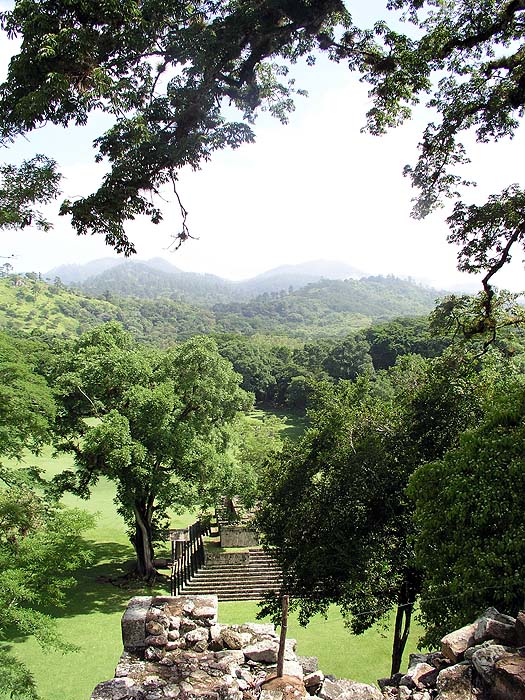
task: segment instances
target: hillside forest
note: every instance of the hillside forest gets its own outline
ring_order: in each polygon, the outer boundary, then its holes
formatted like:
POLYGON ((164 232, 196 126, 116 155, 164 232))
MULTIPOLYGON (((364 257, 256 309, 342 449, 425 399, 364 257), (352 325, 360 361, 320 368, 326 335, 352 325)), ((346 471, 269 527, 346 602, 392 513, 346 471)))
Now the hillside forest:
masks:
MULTIPOLYGON (((524 478, 521 442, 525 348, 520 327, 501 328, 494 342, 462 340, 443 314, 450 298, 443 298, 430 314, 404 315, 407 292, 424 308, 436 291, 394 278, 310 282, 296 291, 265 293, 245 300, 205 305, 202 293, 183 301, 102 293, 98 298, 60 281, 5 271, 0 281, 2 410, 1 455, 3 537, 1 587, 4 603, 2 635, 31 631, 43 645, 62 645, 51 620, 38 610, 51 599, 59 606, 76 568, 89 566, 89 554, 81 539, 92 517, 59 505, 65 492, 87 499, 101 477, 115 484, 115 508, 123 520, 136 557, 129 575, 151 586, 159 577, 153 561, 173 513, 211 509, 225 496, 239 496, 247 507, 258 505, 257 526, 284 570, 284 586, 302 623, 337 604, 356 635, 398 610, 393 636, 392 669, 398 670, 416 604, 425 630, 423 644, 432 647, 451 626, 459 626, 490 604, 513 612, 521 607, 525 560, 522 509, 514 485, 524 478), (254 407, 306 416, 308 428, 300 439, 285 441, 277 417, 254 422, 248 416, 254 407), (31 455, 47 445, 72 457, 72 466, 50 479, 31 466, 31 455), (287 302, 299 307, 315 297, 320 306, 307 305, 313 319, 309 338, 290 317, 287 302), (222 309, 229 304, 240 309, 227 333, 222 309), (335 305, 338 324, 319 329, 335 305), (137 328, 145 300, 153 314, 137 328), (351 328, 356 317, 355 331, 338 334, 339 324, 351 328), (240 319, 249 312, 250 334, 240 319), (182 308, 188 325, 180 325, 182 308)), ((279 599, 265 602, 261 614, 279 616, 279 599)), ((1 659, 19 684, 7 651, 1 659)))

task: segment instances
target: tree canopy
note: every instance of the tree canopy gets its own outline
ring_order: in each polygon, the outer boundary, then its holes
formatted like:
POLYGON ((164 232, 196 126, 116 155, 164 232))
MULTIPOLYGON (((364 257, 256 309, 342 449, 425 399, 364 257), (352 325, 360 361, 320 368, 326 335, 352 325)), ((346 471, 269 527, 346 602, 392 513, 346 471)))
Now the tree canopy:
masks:
POLYGON ((0 488, 0 672, 2 679, 2 697, 18 700, 38 700, 33 680, 28 670, 3 644, 17 635, 34 635, 40 645, 65 651, 72 650, 72 645, 66 643, 57 632, 54 621, 46 611, 64 605, 67 592, 75 583, 73 572, 91 561, 89 547, 81 535, 95 523, 93 517, 77 509, 64 509, 25 486, 0 488))
MULTIPOLYGON (((467 183, 461 167, 469 161, 464 139, 472 131, 481 143, 514 135, 525 105, 522 1, 437 2, 433 0, 390 0, 388 10, 405 15, 406 32, 392 29, 383 17, 370 29, 356 26, 342 0, 241 2, 231 1, 188 3, 180 0, 107 2, 102 5, 92 0, 61 2, 16 1, 13 9, 0 14, 0 26, 9 36, 22 38, 21 50, 11 61, 7 78, 0 88, 0 120, 4 142, 49 122, 66 126, 71 123, 85 124, 91 111, 101 110, 113 116, 114 125, 96 140, 97 160, 107 159, 110 169, 96 192, 79 200, 62 202, 61 213, 70 215, 77 233, 102 233, 109 244, 129 255, 135 250, 125 231, 126 222, 142 213, 159 223, 163 213, 149 197, 167 182, 175 186, 179 169, 187 165, 196 168, 218 148, 238 146, 254 139, 253 122, 259 110, 268 110, 284 122, 293 106, 294 82, 289 76, 291 64, 302 58, 313 64, 318 51, 360 73, 369 85, 373 104, 367 115, 367 128, 378 135, 408 119, 413 105, 426 98, 433 117, 424 131, 417 163, 405 169, 418 192, 413 213, 418 219, 442 204, 443 197, 458 197, 467 183)), ((511 182, 505 190, 477 206, 458 201, 450 218, 450 242, 459 245, 459 268, 484 273, 485 313, 490 316, 491 278, 510 258, 513 246, 524 242, 523 189, 511 182)), ((175 235, 179 242, 189 236, 182 207, 183 228, 175 235)))
MULTIPOLYGON (((163 214, 148 196, 167 183, 175 185, 178 170, 187 165, 196 168, 218 148, 235 147, 254 139, 251 123, 259 109, 266 109, 283 121, 292 107, 293 81, 288 79, 286 63, 308 55, 318 43, 318 32, 331 32, 333 25, 347 14, 340 0, 323 0, 316 2, 212 2, 188 3, 180 0, 108 2, 102 6, 93 0, 70 2, 16 2, 14 9, 0 14, 1 26, 8 35, 22 37, 22 51, 11 60, 7 80, 0 89, 1 136, 7 140, 48 122, 66 126, 70 123, 85 124, 91 111, 100 109, 114 116, 115 124, 96 140, 97 160, 107 159, 112 167, 96 193, 76 201, 64 201, 60 212, 69 214, 77 233, 102 233, 115 249, 130 254, 135 250, 124 229, 125 222, 142 213, 158 224, 163 214)), ((177 239, 184 240, 189 235, 184 223, 177 239)))
POLYGON ((84 497, 89 496, 90 488, 103 475, 116 483, 116 506, 128 526, 131 541, 137 554, 137 573, 146 580, 156 574, 153 564, 153 543, 167 526, 167 511, 213 502, 228 472, 234 468, 231 455, 227 451, 229 436, 226 426, 243 410, 251 406, 251 396, 238 387, 241 377, 232 370, 230 363, 218 354, 215 343, 209 338, 195 338, 164 352, 138 347, 117 323, 108 323, 82 335, 57 361, 53 374, 60 405, 56 423, 56 444, 59 449, 74 452, 76 471, 64 471, 54 482, 62 489, 68 489, 84 497), (95 424, 86 423, 86 418, 96 418, 95 424))
POLYGON ((7 458, 20 460, 26 450, 35 452, 49 441, 56 408, 52 393, 44 378, 34 371, 33 345, 30 341, 14 340, 5 333, 0 333, 0 480, 10 484, 16 476, 20 481, 20 472, 16 473, 5 466, 1 460, 7 458))
MULTIPOLYGON (((354 381, 319 384, 309 415, 309 428, 299 444, 287 446, 268 469, 264 483, 262 507, 258 519, 267 545, 283 567, 283 585, 298 610, 301 623, 305 625, 314 613, 326 611, 330 603, 337 604, 354 632, 360 633, 397 607, 392 656, 392 674, 398 671, 421 581, 421 566, 417 565, 413 547, 419 536, 413 521, 413 505, 406 493, 410 477, 420 464, 441 458, 459 443, 460 435, 483 416, 482 407, 495 376, 492 370, 483 372, 452 348, 440 358, 428 359, 411 354, 399 358, 395 366, 374 376, 363 376, 354 381)), ((426 499, 427 489, 422 479, 417 486, 420 501, 426 499)), ((262 611, 278 612, 277 600, 272 600, 262 611)), ((433 497, 432 502, 435 514, 440 511, 440 501, 433 497)), ((446 550, 447 534, 442 531, 441 540, 446 550)), ((429 525, 428 539, 433 536, 429 525)))
POLYGON ((524 529, 525 525, 521 500, 525 477, 525 466, 523 458, 524 396, 523 376, 511 376, 496 393, 479 425, 463 433, 457 445, 446 451, 442 459, 422 465, 411 477, 409 493, 415 502, 415 523, 418 533, 416 544, 417 559, 424 572, 420 608, 426 632, 423 642, 433 646, 449 631, 465 624, 491 605, 515 615, 523 606, 523 580, 525 573, 524 529))

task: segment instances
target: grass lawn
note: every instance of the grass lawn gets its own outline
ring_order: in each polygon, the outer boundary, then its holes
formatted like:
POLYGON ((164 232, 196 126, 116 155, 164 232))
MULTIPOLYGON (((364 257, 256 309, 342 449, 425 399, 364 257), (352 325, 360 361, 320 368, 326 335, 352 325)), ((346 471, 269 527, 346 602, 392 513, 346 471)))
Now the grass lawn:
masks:
MULTIPOLYGON (((390 670, 392 637, 391 631, 375 627, 358 636, 352 634, 345 626, 340 611, 335 607, 331 607, 326 619, 319 615, 313 617, 307 627, 300 627, 296 615, 290 614, 287 637, 297 639, 297 654, 303 656, 317 656, 319 661, 319 667, 324 673, 368 683, 375 683, 378 678, 389 676, 390 670)), ((223 623, 240 624, 246 621, 255 621, 259 605, 254 601, 240 601, 238 602, 220 602, 219 607, 219 621, 223 623)), ((423 633, 419 625, 413 624, 401 670, 406 669, 409 654, 416 651, 418 637, 423 633)))
MULTIPOLYGON (((20 638, 13 641, 10 648, 34 675, 42 700, 88 700, 93 687, 99 682, 111 678, 122 649, 120 633, 120 620, 129 598, 135 595, 146 595, 156 592, 139 587, 119 587, 108 581, 129 569, 133 558, 133 551, 127 539, 123 521, 115 512, 113 484, 101 478, 88 502, 69 495, 64 498, 64 502, 98 514, 96 527, 87 534, 95 560, 91 567, 78 573, 78 585, 70 591, 65 608, 46 611, 57 619, 58 628, 64 639, 78 647, 78 651, 64 655, 48 650, 42 651, 32 638, 20 638)), ((301 628, 295 619, 290 619, 289 636, 298 639, 298 654, 318 656, 320 668, 326 673, 368 682, 389 674, 391 634, 372 630, 359 637, 352 636, 345 627, 339 612, 334 607, 326 620, 317 617, 307 628, 301 628)), ((255 620, 258 609, 256 602, 224 602, 219 606, 219 622, 238 623, 255 620)), ((63 456, 54 459, 49 452, 30 460, 51 475, 69 466, 70 459, 63 456)), ((173 519, 172 527, 183 527, 195 520, 191 513, 187 513, 173 519)), ((409 642, 409 651, 415 651, 417 631, 409 642)), ((167 589, 159 587, 158 592, 166 593, 167 589)))
POLYGON ((284 421, 284 424, 281 433, 282 437, 292 440, 296 440, 302 436, 307 426, 307 419, 304 415, 272 408, 258 408, 250 412, 250 417, 256 420, 262 420, 266 416, 274 416, 284 421))

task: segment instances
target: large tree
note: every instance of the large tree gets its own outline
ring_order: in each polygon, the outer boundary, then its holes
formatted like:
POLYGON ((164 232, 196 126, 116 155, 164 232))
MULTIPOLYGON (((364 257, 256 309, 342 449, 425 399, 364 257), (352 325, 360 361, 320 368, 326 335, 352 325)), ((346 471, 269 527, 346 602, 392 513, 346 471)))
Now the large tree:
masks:
POLYGON ((42 349, 39 343, 11 337, 0 332, 0 675, 2 679, 0 695, 18 700, 37 698, 32 677, 24 666, 10 652, 7 643, 17 635, 34 635, 41 646, 67 650, 68 646, 60 637, 51 618, 44 612, 51 606, 62 606, 67 591, 75 583, 71 573, 90 560, 89 549, 81 536, 85 530, 93 525, 93 517, 74 509, 64 509, 45 492, 46 483, 31 464, 30 453, 39 450, 50 438, 55 409, 52 393, 42 376, 35 372, 42 349))
POLYGON ((160 529, 165 528, 168 508, 192 507, 209 501, 215 494, 210 492, 233 467, 232 458, 227 449, 229 436, 227 426, 239 412, 251 406, 251 396, 238 387, 241 377, 234 372, 229 362, 220 356, 213 340, 205 338, 194 338, 167 351, 139 348, 118 324, 109 322, 83 335, 58 359, 54 372, 61 407, 56 423, 57 447, 74 452, 76 470, 64 472, 57 479, 58 485, 88 498, 92 485, 103 475, 116 483, 118 512, 125 518, 137 558, 137 572, 144 580, 154 576, 153 545, 160 529))
MULTIPOLYGON (((292 607, 298 607, 300 620, 304 625, 315 612, 325 612, 330 604, 337 603, 355 633, 363 632, 397 606, 398 618, 395 628, 392 671, 397 673, 408 633, 414 600, 418 591, 419 579, 413 563, 413 554, 406 541, 412 531, 404 490, 412 465, 412 460, 400 459, 400 447, 396 442, 404 412, 392 402, 374 398, 368 379, 353 384, 343 381, 336 385, 327 383, 316 397, 315 410, 310 413, 311 427, 299 443, 288 447, 267 474, 263 502, 258 519, 267 544, 283 567, 283 590, 292 596, 292 607)), ((275 612, 275 600, 264 609, 275 612)))
MULTIPOLYGON (((6 82, 0 88, 0 136, 7 140, 49 122, 66 126, 71 123, 85 124, 92 110, 103 110, 114 117, 114 126, 96 140, 97 160, 107 159, 111 168, 97 192, 74 202, 65 201, 60 212, 71 215, 72 224, 79 234, 102 233, 110 245, 130 255, 135 250, 124 229, 125 223, 142 213, 158 224, 163 214, 149 197, 167 183, 175 185, 178 170, 186 165, 196 168, 216 150, 227 146, 236 147, 255 138, 251 126, 258 109, 266 109, 283 121, 293 107, 294 81, 287 78, 287 64, 309 54, 319 43, 319 33, 331 35, 333 25, 347 17, 342 0, 238 2, 204 0, 196 4, 178 0, 129 0, 100 3, 94 0, 52 1, 17 1, 13 9, 0 14, 0 26, 10 36, 21 36, 21 51, 11 61, 6 82)), ((189 234, 184 222, 178 238, 183 241, 189 234)))
POLYGON ((523 376, 515 376, 507 379, 488 405, 488 410, 478 426, 462 434, 458 445, 446 452, 442 459, 421 466, 411 477, 409 492, 415 503, 415 521, 418 534, 416 542, 417 560, 425 574, 420 605, 423 623, 426 629, 425 643, 436 646, 442 636, 452 629, 465 625, 491 604, 514 615, 523 608, 525 568, 525 521, 522 498, 525 486, 525 463, 523 449, 525 437, 525 389, 523 376))
MULTIPOLYGON (((267 544, 283 567, 284 590, 291 595, 303 625, 316 612, 325 611, 332 602, 339 606, 354 632, 360 633, 396 608, 391 672, 398 672, 409 631, 413 609, 420 586, 420 576, 413 550, 415 531, 412 520, 413 506, 405 492, 410 476, 421 462, 442 457, 466 427, 474 425, 481 413, 481 405, 489 379, 460 354, 450 351, 444 357, 428 360, 415 356, 401 357, 394 367, 354 382, 325 383, 313 402, 315 409, 309 412, 310 427, 302 441, 285 449, 267 473, 259 522, 267 544)), ((276 601, 272 600, 265 609, 276 613, 276 601)))

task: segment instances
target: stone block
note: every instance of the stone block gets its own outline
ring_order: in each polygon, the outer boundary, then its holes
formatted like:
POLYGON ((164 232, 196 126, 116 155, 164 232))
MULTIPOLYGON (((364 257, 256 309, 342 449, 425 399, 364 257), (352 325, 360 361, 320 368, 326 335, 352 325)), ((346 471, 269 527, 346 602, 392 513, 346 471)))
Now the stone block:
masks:
POLYGON ((437 693, 435 700, 472 700, 473 696, 472 677, 472 673, 470 665, 464 664, 457 664, 448 668, 444 669, 440 672, 436 683, 437 693))
POLYGON ((494 674, 494 669, 496 662, 508 655, 507 650, 503 646, 494 644, 481 647, 472 656, 472 663, 477 672, 487 684, 492 685, 494 674))
POLYGON ((142 651, 145 647, 145 643, 146 631, 145 627, 146 623, 146 616, 152 601, 152 597, 148 596, 137 596, 131 599, 123 616, 121 622, 122 638, 125 651, 136 652, 142 651))
POLYGON ((247 659, 259 662, 268 663, 274 663, 277 661, 278 647, 278 642, 275 640, 264 640, 244 648, 242 651, 247 659))
MULTIPOLYGON (((277 677, 274 673, 262 683, 262 692, 269 691, 274 691, 282 693, 282 696, 287 700, 303 700, 308 697, 309 697, 303 682, 299 678, 285 674, 281 677, 277 677)), ((271 700, 270 696, 267 700, 271 700)))
POLYGON ((474 636, 477 626, 477 622, 474 622, 450 633, 441 639, 441 650, 443 655, 453 663, 455 664, 462 660, 467 649, 475 644, 474 636))
POLYGON ((283 665, 283 673, 290 676, 296 677, 302 680, 304 675, 303 670, 301 665, 298 661, 294 660, 284 660, 283 665))
POLYGON ((229 649, 236 650, 240 650, 243 646, 243 638, 242 633, 236 630, 227 627, 222 630, 221 635, 222 642, 224 646, 229 649))
POLYGON ((352 682, 352 684, 345 688, 343 692, 339 697, 339 700, 383 700, 383 696, 380 690, 377 688, 368 684, 357 682, 352 682))
POLYGON ((399 684, 411 688, 418 688, 422 687, 420 684, 420 678, 425 675, 437 671, 434 667, 425 662, 419 662, 410 667, 406 674, 402 677, 399 684))
POLYGON ((232 526, 220 525, 220 545, 222 548, 235 547, 253 547, 258 545, 258 534, 256 530, 242 526, 232 526))
POLYGON ((268 635, 275 635, 275 628, 274 624, 270 623, 245 623, 239 626, 239 632, 248 632, 255 636, 268 635))
POLYGON ((303 681, 307 688, 320 685, 324 680, 324 675, 322 671, 317 670, 308 674, 304 676, 303 681))
POLYGON ((525 700, 525 656, 519 653, 512 653, 501 659, 495 663, 492 692, 493 700, 525 700))
POLYGON ((325 677, 321 688, 318 693, 318 696, 323 700, 336 700, 343 691, 342 687, 336 682, 329 679, 330 678, 325 677))
POLYGON ((304 674, 308 675, 318 671, 319 662, 317 657, 313 656, 298 656, 297 659, 301 665, 303 669, 304 674))
POLYGON ((91 700, 130 700, 136 698, 141 700, 144 696, 140 687, 136 686, 134 681, 129 678, 117 678, 98 684, 91 695, 91 700))
POLYGON ((145 638, 145 645, 148 647, 152 646, 155 647, 163 647, 168 643, 168 637, 164 633, 160 635, 150 635, 145 638))
POLYGON ((411 653, 409 656, 409 661, 408 668, 416 667, 415 666, 420 663, 429 663, 428 656, 429 658, 429 654, 423 653, 411 653))
POLYGON ((513 619, 513 624, 509 624, 496 619, 486 617, 481 619, 474 633, 474 641, 478 643, 489 640, 494 640, 502 644, 512 646, 516 644, 517 638, 515 625, 513 619))
POLYGON ((521 647, 525 645, 525 611, 520 611, 517 616, 515 624, 517 646, 521 647))
POLYGON ((474 622, 446 635, 441 641, 441 650, 444 656, 448 658, 452 663, 456 664, 464 658, 465 651, 470 647, 492 638, 486 630, 492 625, 492 629, 498 628, 505 635, 504 629, 493 623, 515 626, 515 618, 500 613, 497 609, 490 607, 474 622))
POLYGON ((156 620, 150 620, 146 622, 146 632, 150 635, 155 636, 165 634, 166 630, 165 626, 156 620))

